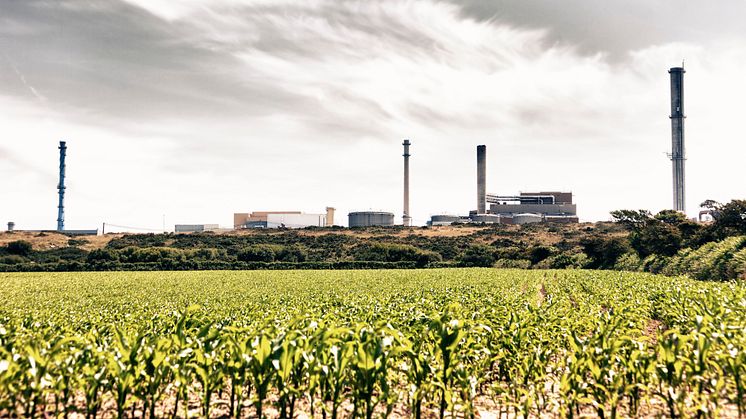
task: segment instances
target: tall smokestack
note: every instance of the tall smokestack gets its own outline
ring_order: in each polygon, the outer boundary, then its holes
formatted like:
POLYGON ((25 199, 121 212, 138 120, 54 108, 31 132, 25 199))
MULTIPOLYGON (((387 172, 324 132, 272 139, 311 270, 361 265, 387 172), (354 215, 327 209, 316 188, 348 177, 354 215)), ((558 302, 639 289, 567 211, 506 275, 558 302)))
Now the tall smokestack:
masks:
POLYGON ((409 204, 409 156, 410 158, 409 148, 411 144, 409 140, 405 139, 403 143, 404 151, 403 158, 404 156, 404 174, 403 197, 403 226, 411 226, 411 220, 409 204))
POLYGON ((677 211, 685 212, 685 158, 684 129, 684 75, 685 71, 683 67, 674 67, 669 70, 671 86, 671 115, 670 117, 672 125, 672 150, 671 157, 673 173, 673 209, 677 211))
POLYGON ((59 146, 60 153, 59 162, 59 183, 57 188, 59 196, 58 207, 57 230, 60 231, 64 231, 64 213, 65 173, 65 165, 66 149, 67 149, 65 141, 60 141, 59 146))
POLYGON ((486 214, 486 145, 478 145, 477 148, 477 203, 477 214, 486 214))

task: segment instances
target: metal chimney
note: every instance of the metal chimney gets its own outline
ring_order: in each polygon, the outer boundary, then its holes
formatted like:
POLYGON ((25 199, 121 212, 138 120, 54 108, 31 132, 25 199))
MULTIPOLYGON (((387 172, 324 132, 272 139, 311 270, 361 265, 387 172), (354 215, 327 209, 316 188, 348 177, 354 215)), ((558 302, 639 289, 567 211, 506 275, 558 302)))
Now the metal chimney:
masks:
POLYGON ((403 143, 404 151, 403 158, 404 156, 404 176, 403 199, 403 226, 411 226, 411 219, 409 205, 409 156, 410 158, 409 148, 411 144, 409 140, 405 139, 403 143))
POLYGON ((59 196, 58 207, 57 231, 64 231, 64 203, 65 183, 64 185, 65 177, 65 165, 66 149, 67 149, 65 141, 60 141, 59 146, 60 153, 59 162, 59 183, 57 188, 59 196))
POLYGON ((684 112, 684 81, 683 79, 685 71, 683 67, 674 67, 669 70, 671 87, 671 115, 670 117, 672 125, 672 152, 670 156, 672 162, 673 176, 673 209, 677 211, 685 212, 685 166, 684 121, 685 117, 684 112))
POLYGON ((486 214, 486 145, 478 145, 477 150, 477 214, 486 214))

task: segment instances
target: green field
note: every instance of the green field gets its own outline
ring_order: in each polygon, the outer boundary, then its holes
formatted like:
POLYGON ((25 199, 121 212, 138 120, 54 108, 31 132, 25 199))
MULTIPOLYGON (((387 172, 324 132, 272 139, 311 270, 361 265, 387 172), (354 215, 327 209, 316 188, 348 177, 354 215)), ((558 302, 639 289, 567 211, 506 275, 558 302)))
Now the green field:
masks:
POLYGON ((433 269, 397 271, 241 271, 0 274, 0 417, 78 414, 88 417, 254 416, 377 417, 381 415, 423 417, 488 415, 543 416, 744 416, 746 403, 746 284, 712 283, 634 273, 564 270, 433 269))

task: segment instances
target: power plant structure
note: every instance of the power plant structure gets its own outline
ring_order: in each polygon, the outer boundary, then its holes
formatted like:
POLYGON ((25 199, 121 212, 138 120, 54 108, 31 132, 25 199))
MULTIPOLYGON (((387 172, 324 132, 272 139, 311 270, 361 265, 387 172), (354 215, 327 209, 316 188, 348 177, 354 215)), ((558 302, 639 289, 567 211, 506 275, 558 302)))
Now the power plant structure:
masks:
POLYGON ((379 226, 388 227, 394 225, 394 214, 389 212, 377 211, 359 211, 357 212, 350 212, 348 215, 348 224, 350 228, 357 227, 368 227, 379 226))
POLYGON ((672 161, 673 181, 673 209, 676 211, 685 212, 685 162, 686 158, 685 153, 684 119, 686 118, 684 114, 684 75, 685 71, 683 67, 674 67, 669 69, 671 89, 671 114, 670 116, 672 128, 672 151, 669 157, 672 161))
POLYGON ((15 222, 8 222, 7 231, 32 232, 39 233, 58 232, 68 236, 98 235, 98 229, 82 230, 71 230, 65 228, 65 211, 64 200, 66 188, 65 184, 66 174, 66 158, 67 150, 66 141, 60 141, 58 146, 59 152, 59 178, 57 187, 58 191, 58 213, 56 230, 15 230, 15 222))
POLYGON ((234 228, 239 229, 262 228, 295 228, 318 227, 330 227, 334 225, 334 218, 335 208, 331 207, 326 207, 326 214, 306 214, 299 211, 257 211, 250 213, 234 213, 234 228))
POLYGON ((486 145, 478 145, 477 148, 477 207, 476 214, 486 214, 486 145))
POLYGON ((174 233, 190 233, 211 232, 216 231, 220 229, 218 224, 176 224, 174 227, 174 233))
POLYGON ((404 158, 404 174, 403 197, 403 226, 411 226, 411 220, 409 202, 409 156, 410 158, 409 148, 411 144, 409 140, 405 139, 403 142, 404 152, 403 156, 404 158))
POLYGON ((57 189, 58 189, 58 208, 57 227, 57 231, 64 231, 64 206, 65 184, 65 171, 66 167, 65 163, 67 147, 65 141, 60 141, 59 146, 59 181, 57 189))
POLYGON ((579 222, 576 205, 574 204, 571 192, 523 192, 516 195, 502 195, 490 194, 486 193, 487 161, 487 150, 486 145, 477 145, 477 209, 470 212, 469 216, 447 215, 443 214, 433 215, 427 225, 432 226, 449 225, 455 223, 520 224, 547 222, 574 223, 579 222))

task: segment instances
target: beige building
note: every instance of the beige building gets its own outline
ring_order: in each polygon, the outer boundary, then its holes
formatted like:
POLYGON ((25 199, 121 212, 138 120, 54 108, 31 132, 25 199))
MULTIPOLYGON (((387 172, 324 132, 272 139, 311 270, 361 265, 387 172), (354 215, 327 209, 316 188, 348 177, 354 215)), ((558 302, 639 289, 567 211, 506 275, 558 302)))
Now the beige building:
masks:
POLYGON ((327 207, 326 214, 305 214, 300 211, 257 211, 249 213, 234 213, 234 229, 253 228, 277 228, 281 227, 292 228, 301 228, 314 226, 319 227, 331 226, 334 225, 334 216, 335 208, 327 207))

